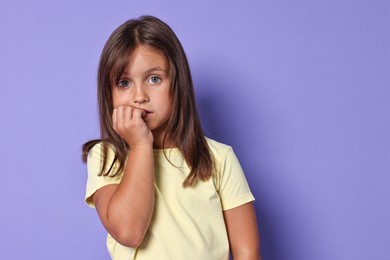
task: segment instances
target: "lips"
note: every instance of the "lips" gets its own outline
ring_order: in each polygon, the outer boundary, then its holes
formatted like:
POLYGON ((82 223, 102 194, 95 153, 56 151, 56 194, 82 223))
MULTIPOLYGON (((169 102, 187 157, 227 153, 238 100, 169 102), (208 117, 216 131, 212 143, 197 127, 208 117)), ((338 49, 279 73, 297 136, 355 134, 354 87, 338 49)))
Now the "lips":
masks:
POLYGON ((145 114, 141 117, 144 119, 146 119, 150 117, 150 116, 153 112, 143 109, 145 112, 145 114))

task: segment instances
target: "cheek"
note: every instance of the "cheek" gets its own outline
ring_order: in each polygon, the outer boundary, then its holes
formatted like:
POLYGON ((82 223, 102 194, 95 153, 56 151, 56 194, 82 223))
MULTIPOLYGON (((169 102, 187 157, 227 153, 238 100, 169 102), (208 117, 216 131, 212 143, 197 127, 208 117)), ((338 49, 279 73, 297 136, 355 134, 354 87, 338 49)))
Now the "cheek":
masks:
POLYGON ((173 109, 173 98, 170 96, 169 95, 166 99, 166 108, 167 112, 171 114, 173 109))
POLYGON ((173 107, 173 98, 171 98, 170 101, 170 106, 169 107, 170 113, 172 113, 174 105, 173 107))
POLYGON ((128 101, 127 95, 125 95, 122 93, 118 93, 118 91, 114 90, 112 92, 113 107, 115 108, 122 105, 127 105, 128 101))

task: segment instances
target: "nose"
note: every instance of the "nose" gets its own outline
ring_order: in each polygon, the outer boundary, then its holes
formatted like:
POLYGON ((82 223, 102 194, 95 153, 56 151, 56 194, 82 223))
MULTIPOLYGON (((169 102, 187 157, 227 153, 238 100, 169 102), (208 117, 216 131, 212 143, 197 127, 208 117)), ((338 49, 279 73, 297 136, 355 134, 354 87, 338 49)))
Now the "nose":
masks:
POLYGON ((135 87, 135 92, 133 96, 133 103, 140 104, 147 102, 150 100, 149 97, 145 91, 143 87, 144 86, 139 86, 135 87))

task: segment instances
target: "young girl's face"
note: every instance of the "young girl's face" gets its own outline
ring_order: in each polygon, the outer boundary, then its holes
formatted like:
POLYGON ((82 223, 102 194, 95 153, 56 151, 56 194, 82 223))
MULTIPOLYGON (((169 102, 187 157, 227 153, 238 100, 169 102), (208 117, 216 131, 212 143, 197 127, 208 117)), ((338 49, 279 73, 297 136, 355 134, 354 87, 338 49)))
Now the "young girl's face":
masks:
POLYGON ((113 104, 114 108, 121 106, 132 106, 143 110, 147 113, 143 118, 146 124, 152 132, 154 137, 155 143, 161 142, 166 130, 166 126, 172 111, 172 98, 170 94, 171 80, 169 70, 169 63, 166 57, 156 49, 145 46, 139 46, 133 53, 130 58, 128 64, 119 80, 112 84, 112 90, 113 104))

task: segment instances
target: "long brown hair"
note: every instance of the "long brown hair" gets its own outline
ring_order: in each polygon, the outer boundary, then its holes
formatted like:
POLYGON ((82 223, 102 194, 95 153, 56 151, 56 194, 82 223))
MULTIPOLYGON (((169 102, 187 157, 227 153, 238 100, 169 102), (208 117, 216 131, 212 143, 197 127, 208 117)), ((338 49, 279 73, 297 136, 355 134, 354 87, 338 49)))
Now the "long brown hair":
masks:
POLYGON ((127 143, 115 132, 112 126, 112 118, 113 106, 111 84, 116 81, 122 75, 132 53, 139 45, 148 46, 156 49, 165 55, 169 61, 172 83, 170 92, 173 98, 173 110, 167 125, 166 135, 164 140, 168 137, 181 152, 191 170, 189 175, 183 183, 184 188, 194 185, 197 180, 206 181, 212 176, 214 162, 201 126, 196 106, 192 78, 186 56, 181 44, 174 32, 168 25, 157 18, 152 16, 143 16, 138 19, 132 19, 125 22, 112 33, 104 47, 101 55, 98 72, 97 85, 100 126, 100 139, 88 141, 82 146, 83 159, 86 163, 88 153, 95 144, 102 142, 103 152, 103 165, 100 175, 116 176, 124 169, 128 147, 127 143), (108 148, 110 144, 115 148, 115 158, 111 165, 108 165, 108 148), (119 166, 115 173, 110 173, 113 164, 119 162, 119 166))

